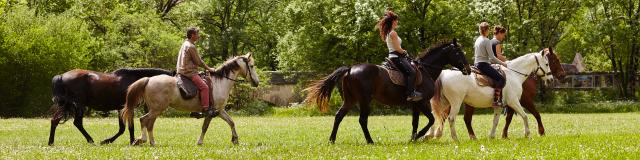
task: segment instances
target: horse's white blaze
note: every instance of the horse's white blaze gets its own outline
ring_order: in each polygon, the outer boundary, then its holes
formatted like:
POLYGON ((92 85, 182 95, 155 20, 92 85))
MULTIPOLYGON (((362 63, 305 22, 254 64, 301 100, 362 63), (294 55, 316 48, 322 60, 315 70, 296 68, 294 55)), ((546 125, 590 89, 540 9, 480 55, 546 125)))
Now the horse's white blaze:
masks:
MULTIPOLYGON (((445 70, 438 76, 442 84, 441 94, 442 98, 441 105, 431 105, 432 107, 441 106, 433 110, 445 111, 448 106, 450 110, 448 117, 443 117, 445 113, 439 114, 435 112, 436 118, 436 123, 441 125, 436 129, 430 129, 427 136, 433 136, 438 137, 442 135, 442 130, 444 126, 443 120, 449 120, 452 139, 457 140, 457 135, 455 129, 455 119, 460 109, 460 106, 464 103, 468 104, 477 108, 487 108, 492 107, 493 95, 493 88, 489 87, 482 87, 477 84, 474 75, 468 76, 463 75, 458 71, 445 70)), ((522 83, 528 78, 521 74, 509 69, 503 68, 505 72, 506 84, 503 90, 503 96, 504 102, 515 110, 523 119, 525 136, 529 136, 528 118, 523 108, 519 102, 522 92, 522 83)), ((508 67, 522 73, 531 73, 536 72, 536 74, 543 77, 543 80, 547 81, 553 78, 552 76, 543 76, 547 72, 551 72, 548 63, 548 59, 540 53, 531 53, 507 62, 508 67), (544 71, 538 70, 539 66, 544 71), (538 59, 539 63, 536 63, 536 58, 538 59)), ((494 111, 494 116, 492 128, 489 137, 495 137, 495 132, 499 119, 501 108, 496 108, 494 111)))

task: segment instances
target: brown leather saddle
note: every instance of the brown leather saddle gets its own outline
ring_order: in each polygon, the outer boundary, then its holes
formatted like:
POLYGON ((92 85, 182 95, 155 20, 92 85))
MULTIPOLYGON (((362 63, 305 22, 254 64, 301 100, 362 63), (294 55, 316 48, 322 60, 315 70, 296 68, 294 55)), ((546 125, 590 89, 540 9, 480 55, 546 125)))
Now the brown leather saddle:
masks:
MULTIPOLYGON (((471 66, 472 73, 473 73, 477 83, 480 86, 486 86, 493 87, 494 85, 494 80, 490 77, 481 72, 479 69, 474 66, 471 66)), ((505 72, 501 69, 501 65, 497 64, 492 64, 491 66, 499 72, 502 76, 506 78, 505 76, 505 72)))
MULTIPOLYGON (((399 85, 402 86, 406 86, 405 81, 405 76, 398 68, 390 59, 386 58, 381 67, 382 68, 386 71, 393 84, 399 85)), ((418 68, 417 64, 416 64, 412 62, 411 63, 412 68, 416 71, 416 75, 415 86, 417 86, 421 84, 423 80, 422 79, 422 74, 420 70, 418 68)))
MULTIPOLYGON (((191 99, 197 96, 198 96, 199 89, 198 88, 195 84, 190 78, 180 74, 176 74, 177 83, 176 83, 181 95, 183 99, 191 99)), ((210 82, 209 84, 210 80, 204 73, 199 73, 201 74, 198 74, 205 82, 208 86, 210 90, 211 89, 210 82)))

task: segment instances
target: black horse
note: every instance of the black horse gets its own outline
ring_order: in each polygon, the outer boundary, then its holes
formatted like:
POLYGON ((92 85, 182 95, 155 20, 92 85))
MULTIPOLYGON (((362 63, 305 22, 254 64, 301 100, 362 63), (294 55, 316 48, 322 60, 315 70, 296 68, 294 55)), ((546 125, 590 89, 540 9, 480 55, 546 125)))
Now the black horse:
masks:
MULTIPOLYGON (((109 144, 116 140, 125 130, 125 125, 120 115, 125 101, 128 86, 139 79, 158 75, 173 75, 176 73, 165 70, 149 68, 144 68, 140 69, 121 69, 117 70, 112 73, 106 73, 77 69, 69 71, 63 74, 54 76, 52 80, 53 90, 53 99, 54 104, 52 108, 54 112, 51 121, 51 127, 49 140, 48 144, 53 146, 56 128, 62 119, 66 119, 70 116, 74 117, 74 124, 87 140, 90 144, 94 142, 91 136, 84 130, 82 119, 87 107, 99 111, 105 111, 118 110, 119 118, 119 129, 116 135, 101 142, 101 144, 109 144)), ((133 143, 133 138, 129 140, 133 143)))
POLYGON ((404 94, 407 89, 403 86, 395 85, 391 80, 387 72, 382 68, 376 65, 370 64, 360 64, 349 67, 341 67, 336 70, 330 75, 314 83, 308 88, 309 94, 306 100, 308 103, 316 102, 320 110, 326 111, 328 102, 332 91, 335 85, 341 82, 341 86, 339 90, 343 100, 343 104, 336 114, 332 132, 329 141, 334 144, 339 125, 346 114, 356 103, 359 103, 361 113, 359 121, 365 136, 367 143, 373 143, 367 127, 371 99, 374 99, 386 105, 410 105, 413 111, 412 120, 412 134, 411 141, 423 136, 426 132, 434 123, 434 118, 428 106, 429 100, 433 96, 434 80, 438 77, 445 65, 450 64, 455 67, 462 70, 465 75, 470 74, 470 69, 460 45, 459 45, 455 39, 451 42, 447 42, 436 45, 427 50, 415 60, 422 75, 423 82, 416 87, 416 90, 424 94, 422 100, 415 102, 406 101, 407 96, 404 94), (416 135, 418 125, 420 111, 429 119, 428 124, 416 135))

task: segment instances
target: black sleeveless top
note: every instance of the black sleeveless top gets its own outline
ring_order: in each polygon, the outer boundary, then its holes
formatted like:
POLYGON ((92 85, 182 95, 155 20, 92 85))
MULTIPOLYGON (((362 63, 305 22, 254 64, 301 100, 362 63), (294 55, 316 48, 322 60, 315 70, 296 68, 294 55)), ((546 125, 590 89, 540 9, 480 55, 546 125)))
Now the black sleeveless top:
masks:
POLYGON ((491 39, 490 41, 492 48, 492 50, 494 54, 494 56, 498 57, 497 56, 496 46, 499 44, 501 44, 501 42, 495 38, 491 39))

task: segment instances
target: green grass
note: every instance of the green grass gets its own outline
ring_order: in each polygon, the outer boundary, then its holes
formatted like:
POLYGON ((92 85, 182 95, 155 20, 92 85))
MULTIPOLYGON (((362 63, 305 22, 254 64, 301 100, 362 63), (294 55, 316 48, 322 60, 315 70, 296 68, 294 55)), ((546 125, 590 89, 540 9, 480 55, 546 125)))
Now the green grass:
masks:
MULTIPOLYGON (((461 117, 458 118, 457 126, 460 142, 452 142, 447 127, 443 139, 410 143, 410 116, 372 116, 369 120, 369 128, 376 144, 371 146, 366 144, 356 116, 346 117, 340 128, 336 144, 332 145, 327 143, 334 117, 235 117, 236 124, 240 139, 240 145, 235 146, 231 144, 229 127, 221 119, 214 119, 203 146, 195 145, 203 119, 177 118, 162 117, 157 120, 155 130, 157 146, 152 148, 147 144, 140 146, 128 146, 126 133, 113 144, 102 146, 95 146, 88 144, 70 121, 58 127, 55 146, 46 146, 50 124, 47 119, 0 119, 0 159, 204 159, 367 159, 490 159, 640 159, 640 113, 588 114, 543 114, 547 135, 543 137, 537 135, 535 121, 530 115, 532 138, 528 139, 523 138, 521 118, 514 117, 509 140, 497 139, 487 139, 491 119, 491 115, 478 115, 474 117, 475 130, 480 139, 476 141, 469 140, 461 117)), ((117 132, 116 118, 90 118, 85 120, 86 128, 97 142, 117 132)), ((136 136, 139 136, 139 124, 136 123, 136 136)), ((505 122, 501 116, 500 130, 505 122)), ((426 122, 422 119, 421 127, 426 122)))

